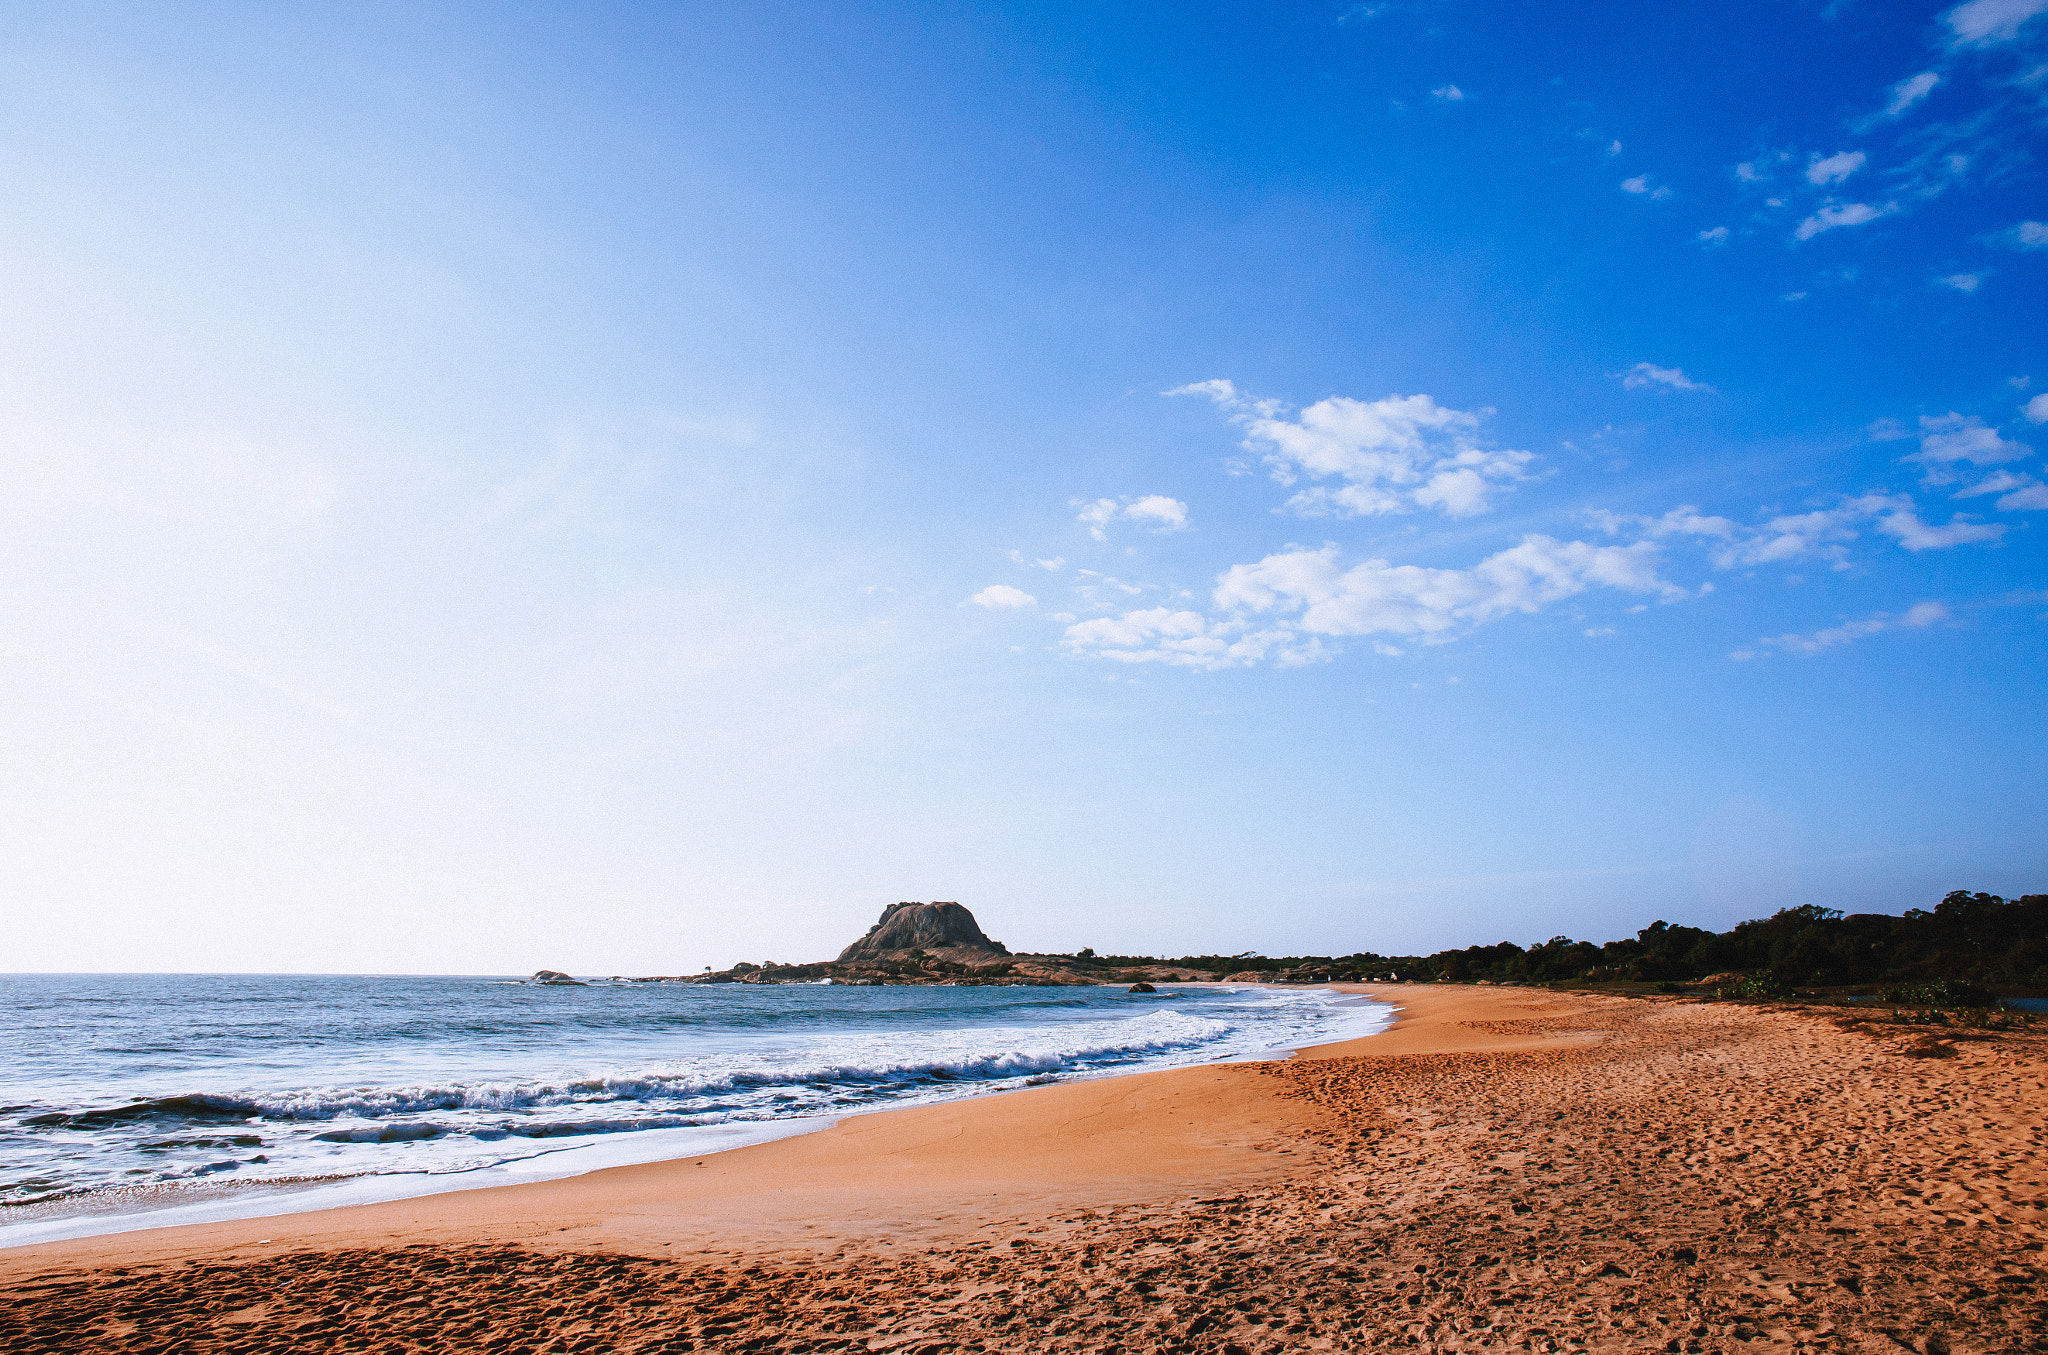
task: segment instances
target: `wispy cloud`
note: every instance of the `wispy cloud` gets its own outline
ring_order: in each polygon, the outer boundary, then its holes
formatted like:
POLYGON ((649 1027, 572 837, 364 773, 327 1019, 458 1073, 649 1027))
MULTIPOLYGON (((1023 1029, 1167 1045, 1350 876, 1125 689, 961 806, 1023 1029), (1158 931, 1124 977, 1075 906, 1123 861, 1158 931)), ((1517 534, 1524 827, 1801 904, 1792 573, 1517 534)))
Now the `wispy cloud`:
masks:
POLYGON ((1977 416, 1966 416, 1952 411, 1944 415, 1919 417, 1920 451, 1901 458, 1902 462, 1924 467, 1926 484, 1944 484, 1954 481, 1956 464, 1964 462, 1980 466, 1998 464, 2027 457, 2032 450, 2030 446, 2004 438, 1977 416))
POLYGON ((972 604, 986 608, 999 609, 1014 609, 1035 607, 1038 601, 1034 596, 1010 585, 993 584, 974 594, 967 600, 972 604))
POLYGON ((1432 97, 1440 101, 1449 102, 1463 102, 1468 96, 1457 84, 1447 84, 1430 90, 1432 97))
POLYGON ((1977 483, 1957 491, 1952 498, 1961 499, 1997 494, 2001 496, 1994 506, 2004 512, 2035 510, 2048 507, 2048 486, 2043 486, 2030 474, 1999 470, 1987 476, 1977 483))
POLYGON ((1936 279, 1939 284, 1964 293, 1973 293, 1981 284, 1983 277, 1982 273, 1957 273, 1936 279))
POLYGON ((1697 233, 1697 239, 1701 244, 1709 246, 1724 244, 1729 240, 1731 233, 1727 226, 1716 226, 1708 229, 1703 229, 1697 233))
POLYGON ((1654 185, 1650 175, 1642 174, 1621 181, 1619 186, 1621 191, 1633 195, 1645 195, 1655 200, 1661 200, 1672 196, 1672 190, 1667 187, 1654 185))
POLYGON ((1810 157, 1805 176, 1809 183, 1818 186, 1826 186, 1842 182, 1852 175, 1866 163, 1867 154, 1861 150, 1838 153, 1824 158, 1816 153, 1810 157))
MULTIPOLYGON (((1213 669, 1271 661, 1294 665, 1331 656, 1325 642, 1383 634, 1438 644, 1510 615, 1530 614, 1597 588, 1678 601, 1691 594, 1658 576, 1659 547, 1649 542, 1609 547, 1534 535, 1465 569, 1396 566, 1374 558, 1346 567, 1337 547, 1293 548, 1225 571, 1211 596, 1217 615, 1161 607, 1073 623, 1061 643, 1071 653, 1127 662, 1213 669)), ((1400 652, 1380 643, 1380 653, 1400 652)))
POLYGON ((1716 389, 1708 384, 1692 380, 1679 368, 1663 368, 1648 362, 1638 362, 1625 373, 1618 374, 1625 389, 1638 389, 1658 385, 1682 391, 1712 392, 1716 389))
POLYGON ((1960 515, 1943 525, 1927 524, 1910 496, 1870 493, 1843 499, 1834 506, 1796 514, 1779 514, 1757 524, 1743 524, 1684 505, 1656 518, 1596 511, 1585 516, 1609 534, 1635 536, 1646 541, 1687 536, 1709 542, 1709 560, 1718 569, 1750 568, 1810 557, 1825 559, 1841 570, 1849 566, 1847 548, 1866 528, 1891 537, 1903 548, 1913 552, 1975 544, 1997 544, 2006 529, 2003 525, 1981 523, 1960 515))
POLYGON ((1942 15, 1951 32, 1951 45, 1955 47, 1988 47, 2015 40, 2024 26, 2048 9, 2048 0, 1969 0, 1942 15))
POLYGON ((1277 482, 1290 485, 1300 478, 1343 480, 1341 487, 1313 486, 1294 495, 1286 506, 1303 516, 1367 516, 1427 509, 1458 518, 1483 513, 1491 507, 1490 496, 1508 483, 1525 478, 1534 453, 1485 447, 1476 436, 1485 411, 1469 412, 1438 405, 1428 394, 1392 395, 1373 402, 1335 396, 1306 407, 1297 418, 1286 418, 1279 402, 1246 398, 1227 380, 1211 380, 1163 392, 1168 396, 1197 395, 1211 399, 1247 432, 1243 446, 1259 454, 1277 482))
POLYGON ((1824 206, 1801 222, 1794 232, 1795 238, 1804 241, 1835 228, 1865 224, 1898 211, 1897 202, 1888 202, 1881 205, 1873 205, 1864 203, 1830 204, 1824 206))
POLYGON ((1741 662, 1763 657, 1774 651, 1809 656, 1889 630, 1904 628, 1913 629, 1924 628, 1949 618, 1951 613, 1945 605, 1936 601, 1918 603, 1899 616, 1884 612, 1875 613, 1868 618, 1805 634, 1787 634, 1759 639, 1752 648, 1734 651, 1730 657, 1741 662))
POLYGON ((2034 250, 2048 248, 2048 223, 2036 221, 2023 221, 2011 227, 1998 232, 1990 238, 1994 242, 2020 250, 2034 250))
POLYGON ((1760 155, 1752 159, 1735 165, 1732 172, 1738 182, 1749 184, 1769 182, 1775 175, 1775 170, 1792 160, 1791 152, 1781 150, 1760 155))
POLYGON ((1940 75, 1933 71, 1925 71, 1897 83, 1890 88, 1890 97, 1882 115, 1886 118, 1897 118, 1924 100, 1941 81, 1940 75))
POLYGON ((1076 519, 1088 526, 1091 536, 1098 541, 1106 541, 1108 524, 1119 519, 1135 522, 1156 532, 1185 530, 1190 526, 1188 504, 1168 496, 1155 494, 1117 499, 1104 497, 1091 501, 1076 500, 1075 505, 1081 508, 1076 519))

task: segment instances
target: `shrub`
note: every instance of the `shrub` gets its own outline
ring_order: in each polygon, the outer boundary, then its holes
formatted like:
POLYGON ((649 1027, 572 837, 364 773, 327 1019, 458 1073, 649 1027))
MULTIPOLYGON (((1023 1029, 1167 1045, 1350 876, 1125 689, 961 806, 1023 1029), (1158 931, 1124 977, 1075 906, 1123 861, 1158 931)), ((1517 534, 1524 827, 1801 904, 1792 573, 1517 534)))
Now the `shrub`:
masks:
POLYGON ((1775 1000, 1789 996, 1787 991, 1769 971, 1758 971, 1747 976, 1735 984, 1718 988, 1715 993, 1718 997, 1758 1000, 1775 1000))
POLYGON ((1981 984, 1960 980, 1939 979, 1926 982, 1897 985, 1883 989, 1880 995, 1884 1001, 1932 1009, 1991 1008, 1996 1006, 1996 999, 1991 990, 1981 984))

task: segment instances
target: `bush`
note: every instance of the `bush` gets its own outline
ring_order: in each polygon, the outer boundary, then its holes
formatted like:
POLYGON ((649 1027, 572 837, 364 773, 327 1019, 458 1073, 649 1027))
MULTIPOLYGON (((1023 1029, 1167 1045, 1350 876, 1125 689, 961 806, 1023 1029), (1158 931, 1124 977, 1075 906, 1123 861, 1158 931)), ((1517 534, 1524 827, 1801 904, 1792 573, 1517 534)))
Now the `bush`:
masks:
POLYGON ((1884 1001, 1930 1009, 1991 1008, 1996 1006, 1997 999, 1990 989, 1981 984, 1960 980, 1938 979, 1932 981, 1891 986, 1882 990, 1880 995, 1884 1001))
POLYGON ((1785 998, 1790 994, 1769 971, 1759 971, 1749 975, 1738 983, 1716 989, 1716 997, 1756 1000, 1772 1000, 1785 998))

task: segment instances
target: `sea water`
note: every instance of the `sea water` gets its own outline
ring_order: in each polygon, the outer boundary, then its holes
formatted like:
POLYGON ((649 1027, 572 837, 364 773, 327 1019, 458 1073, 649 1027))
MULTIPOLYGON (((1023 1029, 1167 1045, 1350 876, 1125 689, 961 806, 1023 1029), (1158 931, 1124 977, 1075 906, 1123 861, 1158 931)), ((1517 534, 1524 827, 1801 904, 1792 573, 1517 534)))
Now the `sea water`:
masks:
POLYGON ((576 1173, 597 1167, 694 1155, 821 1127, 840 1115, 1084 1077, 1261 1056, 1380 1030, 1392 1009, 1327 991, 1168 985, 1152 996, 1116 988, 772 986, 610 982, 571 988, 484 977, 0 976, 0 1246, 170 1223, 257 1215, 576 1173))

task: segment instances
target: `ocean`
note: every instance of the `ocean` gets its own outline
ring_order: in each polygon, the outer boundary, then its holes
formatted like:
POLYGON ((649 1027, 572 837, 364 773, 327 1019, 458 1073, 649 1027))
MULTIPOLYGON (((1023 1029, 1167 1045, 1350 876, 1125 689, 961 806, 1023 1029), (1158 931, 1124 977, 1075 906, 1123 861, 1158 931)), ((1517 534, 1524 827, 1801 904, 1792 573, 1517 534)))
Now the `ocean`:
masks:
POLYGON ((1244 1058, 1373 1033, 1391 1018, 1391 1008, 1325 991, 1165 985, 1155 996, 1115 988, 770 986, 603 982, 573 988, 486 977, 0 975, 0 1246, 210 1219, 246 1217, 578 1173, 600 1167, 689 1156, 816 1129, 845 1114, 1019 1088, 1061 1080, 1244 1058))

